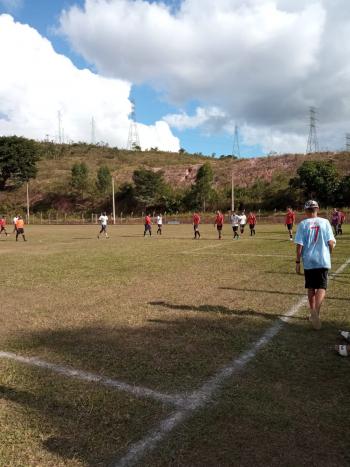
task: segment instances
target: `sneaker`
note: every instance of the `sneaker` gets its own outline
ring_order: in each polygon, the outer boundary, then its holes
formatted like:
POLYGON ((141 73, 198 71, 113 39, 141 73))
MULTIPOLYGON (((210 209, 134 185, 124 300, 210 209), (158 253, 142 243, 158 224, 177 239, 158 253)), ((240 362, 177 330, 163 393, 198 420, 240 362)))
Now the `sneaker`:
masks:
POLYGON ((293 241, 293 238, 288 239, 291 241, 293 241))
POLYGON ((235 240, 235 238, 234 236, 232 240, 235 240))
POLYGON ((153 235, 150 235, 150 237, 153 237, 153 235))
POLYGON ((110 236, 105 237, 108 239, 109 237, 110 236))
POLYGON ((146 238, 146 235, 144 235, 144 238, 146 238))
POLYGON ((238 235, 237 240, 240 239, 240 235, 239 237, 238 235))

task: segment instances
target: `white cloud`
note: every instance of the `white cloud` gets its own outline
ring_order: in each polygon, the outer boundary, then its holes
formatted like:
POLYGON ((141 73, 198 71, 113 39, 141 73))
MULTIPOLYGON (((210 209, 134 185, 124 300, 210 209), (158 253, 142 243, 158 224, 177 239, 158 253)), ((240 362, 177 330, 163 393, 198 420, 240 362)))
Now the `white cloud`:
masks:
POLYGON ((221 130, 223 125, 222 124, 223 122, 227 122, 227 117, 226 113, 222 111, 219 107, 197 107, 195 116, 188 116, 184 111, 180 114, 173 114, 165 116, 163 119, 166 122, 171 126, 181 131, 188 129, 192 129, 200 127, 208 133, 215 133, 221 130))
MULTIPOLYGON (((93 116, 97 124, 96 135, 98 140, 114 146, 126 147, 129 127, 128 115, 131 109, 129 98, 131 84, 124 80, 103 77, 86 70, 78 70, 69 59, 56 53, 48 40, 40 36, 36 30, 24 25, 14 22, 10 15, 0 15, 0 134, 16 134, 38 139, 44 139, 46 134, 57 135, 58 131, 57 111, 61 111, 63 119, 62 124, 66 136, 76 141, 91 141, 91 128, 90 123, 93 116)), ((173 136, 168 125, 164 122, 158 122, 153 126, 139 125, 141 147, 158 146, 161 150, 179 150, 179 140, 173 136)))
MULTIPOLYGON (((223 130, 235 120, 256 129, 275 130, 283 134, 290 145, 306 133, 307 115, 302 113, 311 105, 318 106, 323 117, 337 125, 350 126, 350 76, 348 32, 350 28, 350 2, 346 0, 230 0, 184 0, 176 11, 163 3, 149 2, 145 0, 86 0, 84 9, 75 6, 61 13, 59 32, 66 37, 74 49, 97 67, 101 75, 125 79, 136 83, 149 82, 156 89, 167 93, 167 100, 180 106, 196 98, 203 103, 204 109, 218 107, 226 118, 221 118, 223 130)), ((200 122, 200 115, 189 117, 182 113, 165 119, 179 129, 200 122)), ((320 133, 327 145, 326 132, 320 133)))

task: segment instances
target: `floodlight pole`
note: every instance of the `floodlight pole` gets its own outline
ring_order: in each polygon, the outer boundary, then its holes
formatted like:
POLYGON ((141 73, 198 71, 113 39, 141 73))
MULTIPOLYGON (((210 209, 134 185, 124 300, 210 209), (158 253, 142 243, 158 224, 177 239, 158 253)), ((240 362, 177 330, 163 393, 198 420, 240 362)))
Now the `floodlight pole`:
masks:
POLYGON ((115 226, 115 202, 114 185, 114 178, 112 175, 112 194, 113 210, 113 223, 115 226))
POLYGON ((28 182, 27 185, 27 214, 28 224, 30 223, 29 214, 29 193, 28 182))

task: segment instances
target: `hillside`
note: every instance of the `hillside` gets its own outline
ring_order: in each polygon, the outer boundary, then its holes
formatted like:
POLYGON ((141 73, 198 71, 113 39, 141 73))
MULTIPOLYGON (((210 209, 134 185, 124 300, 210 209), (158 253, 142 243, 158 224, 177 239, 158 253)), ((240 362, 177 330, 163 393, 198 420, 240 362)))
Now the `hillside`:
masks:
MULTIPOLYGON (((31 204, 39 201, 52 192, 66 194, 72 166, 77 162, 85 161, 90 169, 91 177, 95 177, 99 168, 103 165, 107 165, 114 175, 117 187, 123 183, 132 181, 133 170, 143 167, 151 168, 156 171, 163 170, 165 180, 174 188, 188 188, 194 181, 198 168, 207 161, 211 162, 214 173, 214 187, 219 187, 230 184, 231 180, 232 161, 213 159, 201 155, 172 153, 160 151, 154 152, 138 152, 122 150, 115 148, 91 146, 86 144, 60 145, 54 145, 50 143, 42 143, 42 159, 38 164, 38 174, 36 179, 30 181, 30 196, 31 204)), ((350 175, 350 154, 346 152, 334 153, 327 152, 323 153, 306 155, 299 154, 235 160, 234 164, 235 178, 235 187, 251 187, 257 178, 265 182, 270 181, 276 170, 285 172, 290 177, 296 176, 297 168, 306 160, 334 160, 341 174, 350 175)), ((0 193, 0 206, 25 204, 27 190, 23 187, 16 191, 0 193)), ((69 208, 62 205, 61 209, 69 208)))

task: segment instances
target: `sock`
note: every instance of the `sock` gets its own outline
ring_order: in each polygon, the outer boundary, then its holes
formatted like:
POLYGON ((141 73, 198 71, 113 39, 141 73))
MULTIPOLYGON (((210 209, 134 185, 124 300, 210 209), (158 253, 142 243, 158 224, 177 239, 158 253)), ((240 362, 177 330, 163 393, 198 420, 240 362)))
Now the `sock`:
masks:
POLYGON ((23 239, 25 242, 25 235, 23 235, 23 239))

